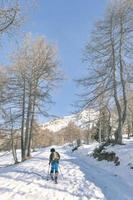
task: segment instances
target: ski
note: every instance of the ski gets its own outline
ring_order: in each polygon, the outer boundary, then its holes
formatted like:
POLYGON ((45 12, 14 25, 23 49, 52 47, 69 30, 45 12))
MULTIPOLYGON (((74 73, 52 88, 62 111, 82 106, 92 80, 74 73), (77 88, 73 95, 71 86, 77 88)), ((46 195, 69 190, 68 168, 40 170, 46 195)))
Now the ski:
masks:
POLYGON ((47 177, 46 180, 48 181, 55 182, 53 183, 58 184, 57 179, 52 178, 54 179, 47 177))

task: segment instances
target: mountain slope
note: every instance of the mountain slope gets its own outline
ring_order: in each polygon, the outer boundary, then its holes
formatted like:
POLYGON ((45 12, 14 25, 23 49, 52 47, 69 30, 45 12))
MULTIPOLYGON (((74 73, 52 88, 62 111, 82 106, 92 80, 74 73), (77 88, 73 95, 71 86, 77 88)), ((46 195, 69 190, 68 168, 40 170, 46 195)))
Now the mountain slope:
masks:
POLYGON ((92 110, 88 109, 90 110, 85 110, 79 113, 68 116, 66 116, 62 118, 55 119, 49 122, 42 124, 41 127, 43 129, 47 129, 51 131, 55 132, 59 131, 64 128, 67 127, 70 122, 74 123, 75 125, 81 128, 85 129, 89 126, 92 127, 95 123, 97 119, 98 112, 95 112, 95 111, 91 109, 92 110), (88 125, 89 120, 90 122, 88 125))

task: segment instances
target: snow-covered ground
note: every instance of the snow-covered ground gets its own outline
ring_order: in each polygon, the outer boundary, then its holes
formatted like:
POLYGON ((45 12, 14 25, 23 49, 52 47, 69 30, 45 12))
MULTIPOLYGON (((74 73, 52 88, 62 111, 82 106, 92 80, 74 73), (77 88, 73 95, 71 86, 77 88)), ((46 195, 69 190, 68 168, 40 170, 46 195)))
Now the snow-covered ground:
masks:
MULTIPOLYGON (((71 148, 67 145, 60 147, 56 147, 56 150, 61 154, 60 169, 60 173, 59 177, 58 184, 56 184, 50 180, 47 181, 47 179, 49 168, 48 162, 49 152, 49 148, 39 150, 33 153, 33 158, 17 165, 8 166, 6 165, 12 162, 10 153, 0 154, 0 200, 66 200, 133 200, 133 169, 131 169, 133 162, 133 138, 132 140, 126 141, 126 145, 122 146, 115 146, 113 150, 118 153, 120 158, 121 164, 120 166, 115 166, 112 162, 102 161, 100 162, 87 155, 92 152, 93 149, 97 144, 88 145, 80 147, 79 150, 72 153, 71 148)), ((109 147, 109 150, 112 150, 111 147, 109 147)))

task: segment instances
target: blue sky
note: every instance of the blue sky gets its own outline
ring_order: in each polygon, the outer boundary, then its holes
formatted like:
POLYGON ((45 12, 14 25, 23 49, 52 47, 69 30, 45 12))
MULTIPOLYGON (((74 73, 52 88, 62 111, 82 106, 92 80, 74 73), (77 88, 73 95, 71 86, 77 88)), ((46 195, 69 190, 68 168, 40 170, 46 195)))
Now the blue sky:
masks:
MULTIPOLYGON (((25 23, 22 28, 23 33, 30 32, 34 35, 41 35, 45 36, 48 40, 57 44, 58 48, 58 52, 62 68, 66 74, 68 79, 63 83, 62 87, 59 87, 53 94, 53 100, 57 103, 51 107, 50 113, 60 116, 69 115, 73 109, 71 105, 76 101, 77 97, 75 95, 78 91, 74 82, 73 79, 80 77, 85 71, 85 67, 81 61, 83 55, 83 51, 85 44, 90 36, 91 31, 96 21, 100 19, 104 13, 105 8, 108 0, 38 0, 38 6, 35 8, 29 10, 27 21, 25 23)), ((9 53, 11 50, 8 46, 8 42, 6 42, 2 52, 3 52, 2 56, 4 57, 8 49, 9 53)))

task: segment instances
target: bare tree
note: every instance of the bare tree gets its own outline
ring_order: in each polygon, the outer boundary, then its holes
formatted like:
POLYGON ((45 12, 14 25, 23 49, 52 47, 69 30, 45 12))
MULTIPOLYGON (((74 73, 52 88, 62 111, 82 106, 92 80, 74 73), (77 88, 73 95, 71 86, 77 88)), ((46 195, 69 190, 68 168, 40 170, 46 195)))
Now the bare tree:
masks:
POLYGON ((126 87, 126 72, 129 68, 129 64, 130 60, 127 61, 128 57, 131 53, 131 43, 133 42, 132 38, 133 30, 132 22, 133 16, 133 2, 124 0, 120 1, 118 0, 109 5, 106 12, 104 19, 100 21, 96 24, 95 28, 92 34, 92 38, 91 39, 86 46, 85 56, 85 60, 88 64, 88 75, 84 78, 78 81, 82 86, 86 88, 86 92, 82 96, 81 102, 83 102, 82 105, 83 108, 94 105, 97 105, 98 99, 103 96, 108 97, 109 102, 111 106, 113 99, 117 109, 118 117, 118 126, 115 132, 115 142, 121 144, 122 142, 122 128, 124 124, 126 117, 127 106, 126 87), (122 100, 122 102, 119 101, 122 100))
POLYGON ((1 0, 0 5, 0 34, 3 35, 4 33, 8 33, 15 29, 21 24, 20 9, 21 11, 20 6, 20 4, 18 0, 1 0))
POLYGON ((56 85, 59 79, 61 79, 61 75, 60 71, 58 67, 58 63, 56 54, 56 50, 54 46, 46 41, 43 37, 39 37, 33 40, 32 37, 28 35, 25 39, 23 45, 17 52, 13 58, 13 66, 10 72, 10 79, 8 87, 8 94, 10 97, 10 101, 9 103, 13 105, 15 103, 14 111, 18 116, 19 121, 21 129, 21 146, 22 160, 24 160, 28 157, 30 157, 31 144, 33 135, 33 127, 34 121, 38 116, 38 115, 42 114, 46 116, 48 115, 47 110, 47 104, 52 103, 51 98, 51 93, 53 89, 56 85))

